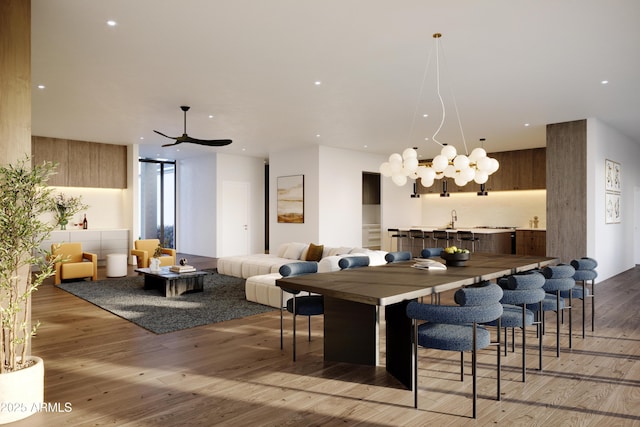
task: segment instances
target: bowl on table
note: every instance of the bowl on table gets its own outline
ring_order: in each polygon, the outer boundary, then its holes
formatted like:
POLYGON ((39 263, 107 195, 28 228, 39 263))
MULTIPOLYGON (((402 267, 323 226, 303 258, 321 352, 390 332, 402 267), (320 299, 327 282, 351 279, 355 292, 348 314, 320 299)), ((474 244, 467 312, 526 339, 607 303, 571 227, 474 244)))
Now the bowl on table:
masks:
POLYGON ((464 266, 466 262, 470 259, 470 252, 462 253, 447 253, 443 251, 440 253, 440 257, 445 260, 447 266, 464 266))

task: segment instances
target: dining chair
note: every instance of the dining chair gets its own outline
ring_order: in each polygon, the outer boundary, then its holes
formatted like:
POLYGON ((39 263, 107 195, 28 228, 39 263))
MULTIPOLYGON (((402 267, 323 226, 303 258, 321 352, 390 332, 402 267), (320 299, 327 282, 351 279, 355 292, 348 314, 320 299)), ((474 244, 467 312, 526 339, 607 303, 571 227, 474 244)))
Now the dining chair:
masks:
POLYGON ((412 382, 414 393, 414 407, 418 409, 418 347, 461 352, 461 380, 464 379, 464 364, 463 355, 465 351, 472 351, 473 403, 473 418, 477 418, 477 350, 485 348, 493 344, 497 346, 496 361, 497 389, 496 400, 500 400, 501 396, 500 391, 500 326, 499 319, 503 312, 503 306, 499 303, 504 291, 497 285, 486 281, 480 284, 460 289, 454 295, 454 299, 458 306, 430 304, 425 304, 415 301, 409 302, 406 308, 406 314, 411 319, 413 340, 412 351, 412 382), (498 333, 497 342, 492 342, 490 331, 480 324, 490 322, 498 319, 497 329, 498 333))
POLYGON ((356 255, 352 256, 345 256, 339 260, 338 265, 341 270, 351 269, 369 266, 370 260, 368 256, 360 255, 356 255))
MULTIPOLYGON (((308 316, 308 340, 311 341, 311 316, 320 315, 324 314, 324 304, 322 295, 310 295, 297 296, 302 291, 287 288, 281 286, 281 302, 285 291, 292 294, 292 298, 288 299, 285 304, 281 304, 280 313, 280 348, 283 349, 283 313, 285 309, 293 315, 293 361, 296 362, 296 316, 308 316)), ((289 277, 315 273, 317 272, 317 262, 311 261, 298 261, 300 262, 289 263, 281 266, 279 272, 282 277, 289 277)))
MULTIPOLYGON (((570 265, 564 264, 560 264, 555 266, 547 266, 542 269, 541 272, 545 278, 545 284, 542 286, 546 294, 542 302, 542 312, 539 313, 539 320, 541 320, 542 333, 545 334, 545 311, 556 311, 556 356, 560 358, 560 344, 561 314, 563 314, 564 310, 568 310, 569 322, 569 348, 572 348, 572 290, 576 284, 573 278, 576 270, 570 265), (568 291, 568 299, 561 296, 561 291, 568 291)), ((527 304, 525 308, 534 311, 539 308, 539 304, 527 304)))
MULTIPOLYGON (((582 338, 585 339, 585 324, 586 308, 585 303, 587 298, 591 300, 591 321, 592 333, 595 329, 595 279, 597 276, 597 272, 595 269, 598 265, 595 259, 587 257, 581 257, 583 258, 571 260, 571 264, 575 270, 573 278, 576 282, 580 282, 581 286, 574 287, 572 291, 572 297, 582 300, 582 338), (590 281, 591 290, 587 287, 590 281)), ((568 291, 561 291, 561 297, 568 297, 568 291)))
MULTIPOLYGON (((507 328, 512 330, 512 352, 515 352, 515 328, 520 328, 522 332, 522 381, 526 381, 526 327, 534 324, 538 325, 539 369, 542 370, 542 357, 543 353, 542 340, 543 335, 540 329, 541 321, 535 321, 535 314, 541 312, 541 306, 546 294, 542 288, 545 282, 545 278, 541 273, 533 271, 514 274, 498 280, 498 285, 504 290, 501 302, 503 306, 503 313, 500 319, 501 325, 505 332, 504 347, 504 355, 507 356, 508 340, 507 328), (538 308, 535 312, 526 308, 527 304, 538 304, 538 308)), ((489 325, 496 326, 497 322, 493 320, 489 325)))
POLYGON ((412 253, 408 251, 403 251, 399 252, 389 252, 385 255, 385 259, 388 263, 392 263, 411 260, 412 258, 412 253))

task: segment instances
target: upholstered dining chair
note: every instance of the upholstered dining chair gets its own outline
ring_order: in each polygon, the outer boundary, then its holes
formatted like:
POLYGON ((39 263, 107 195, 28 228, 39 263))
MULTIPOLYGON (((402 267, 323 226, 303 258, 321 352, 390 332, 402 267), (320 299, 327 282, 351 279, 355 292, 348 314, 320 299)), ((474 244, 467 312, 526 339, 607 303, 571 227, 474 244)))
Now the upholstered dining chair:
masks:
MULTIPOLYGON (((134 249, 130 250, 131 255, 136 256, 138 268, 149 268, 150 261, 156 249, 160 244, 159 239, 143 239, 134 241, 134 249)), ((176 250, 169 248, 162 248, 162 255, 160 258, 160 266, 171 266, 176 264, 176 250)))
MULTIPOLYGON (((577 283, 581 283, 581 286, 574 287, 572 291, 572 297, 582 300, 582 338, 585 339, 585 324, 586 308, 585 303, 587 298, 591 300, 591 323, 592 331, 595 331, 595 279, 597 276, 596 268, 598 264, 595 259, 587 257, 581 257, 583 258, 571 260, 571 264, 575 270, 573 278, 577 283), (587 288, 590 281, 591 291, 587 288)), ((568 298, 568 291, 561 291, 561 297, 568 298)))
POLYGON ((430 248, 426 248, 421 251, 421 257, 424 258, 428 258, 436 256, 439 256, 440 254, 444 249, 444 248, 437 247, 434 247, 430 248))
MULTIPOLYGON (((556 356, 560 358, 560 343, 561 315, 566 310, 568 310, 569 322, 569 348, 572 348, 572 312, 571 308, 572 300, 572 291, 575 285, 573 278, 575 270, 571 265, 560 264, 555 266, 548 266, 543 268, 541 272, 545 278, 545 283, 542 287, 546 293, 545 297, 542 301, 542 310, 539 314, 542 325, 542 333, 545 333, 545 311, 556 311, 556 356), (568 300, 560 295, 564 291, 568 291, 568 300)), ((533 311, 538 310, 539 304, 527 304, 526 308, 533 311)))
POLYGON ((64 243, 55 243, 51 245, 51 255, 56 260, 54 264, 55 273, 54 282, 57 286, 64 280, 90 277, 93 281, 97 280, 97 254, 83 252, 81 243, 77 242, 68 242, 64 243))
MULTIPOLYGON (((311 342, 311 316, 320 315, 324 314, 324 308, 323 297, 320 295, 309 295, 297 296, 302 291, 281 287, 281 302, 285 291, 292 294, 292 298, 288 299, 285 304, 281 305, 280 314, 280 345, 281 351, 284 347, 283 342, 283 313, 285 309, 293 315, 293 361, 296 362, 296 316, 308 316, 308 338, 311 342)), ((317 269, 318 263, 313 261, 301 261, 282 265, 278 272, 284 277, 289 277, 307 274, 316 273, 317 269)))
POLYGON ((455 292, 454 299, 459 306, 425 304, 413 301, 408 304, 406 310, 407 316, 411 319, 413 336, 412 355, 413 364, 412 368, 414 397, 414 406, 418 409, 418 347, 461 352, 461 379, 464 378, 463 365, 463 352, 472 351, 473 399, 473 418, 477 418, 477 350, 485 348, 493 344, 497 344, 497 363, 496 367, 497 383, 497 400, 500 400, 500 336, 499 331, 497 342, 492 343, 490 331, 481 325, 498 319, 498 332, 500 328, 499 319, 503 312, 503 306, 499 302, 503 295, 503 291, 498 285, 487 282, 461 289, 455 292), (426 321, 420 325, 418 321, 426 321))
POLYGON ((392 263, 411 260, 412 258, 412 253, 408 251, 403 251, 399 252, 389 252, 385 255, 385 259, 388 263, 392 263))
MULTIPOLYGON (((546 282, 543 275, 536 271, 515 274, 499 279, 498 284, 503 290, 503 296, 501 300, 503 307, 503 313, 500 319, 501 325, 505 332, 504 347, 504 354, 507 355, 508 339, 507 328, 512 329, 512 352, 515 351, 515 328, 520 328, 522 332, 522 381, 526 381, 526 327, 535 324, 540 325, 540 321, 534 322, 536 313, 541 313, 541 306, 546 294, 542 288, 546 282), (526 308, 527 304, 538 304, 538 308, 535 312, 526 308)), ((542 370, 543 336, 540 327, 538 327, 539 369, 542 370)), ((497 322, 493 320, 489 325, 496 326, 497 322)))
POLYGON ((339 268, 342 270, 357 268, 369 266, 370 260, 368 256, 360 255, 355 255, 353 256, 347 256, 340 259, 338 263, 339 268))

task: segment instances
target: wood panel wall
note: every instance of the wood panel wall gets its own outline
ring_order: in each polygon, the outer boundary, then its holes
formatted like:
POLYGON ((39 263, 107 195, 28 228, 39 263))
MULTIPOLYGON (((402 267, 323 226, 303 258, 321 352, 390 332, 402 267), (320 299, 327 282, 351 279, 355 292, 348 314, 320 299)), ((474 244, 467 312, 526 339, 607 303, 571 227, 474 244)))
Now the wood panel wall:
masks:
POLYGON ((587 185, 586 181, 587 165, 587 120, 576 121, 547 125, 546 132, 547 136, 546 161, 547 212, 546 255, 557 257, 563 262, 569 262, 573 259, 586 256, 587 244, 587 204, 586 197, 587 185))
POLYGON ((30 24, 31 20, 31 2, 27 0, 1 0, 0 5, 0 162, 8 164, 31 154, 31 52, 30 46, 31 40, 30 24))

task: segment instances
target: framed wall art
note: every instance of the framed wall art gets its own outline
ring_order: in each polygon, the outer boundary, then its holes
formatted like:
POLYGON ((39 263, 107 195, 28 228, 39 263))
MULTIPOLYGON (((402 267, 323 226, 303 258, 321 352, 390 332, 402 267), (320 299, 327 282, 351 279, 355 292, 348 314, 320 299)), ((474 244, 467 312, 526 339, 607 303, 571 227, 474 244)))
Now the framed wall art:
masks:
POLYGON ((283 176, 277 178, 277 218, 278 223, 304 223, 304 175, 294 175, 292 176, 283 176))
POLYGON ((610 224, 621 223, 621 195, 614 193, 606 193, 605 198, 605 223, 610 224))
POLYGON ((621 164, 607 159, 605 162, 605 190, 608 192, 621 192, 621 164))

